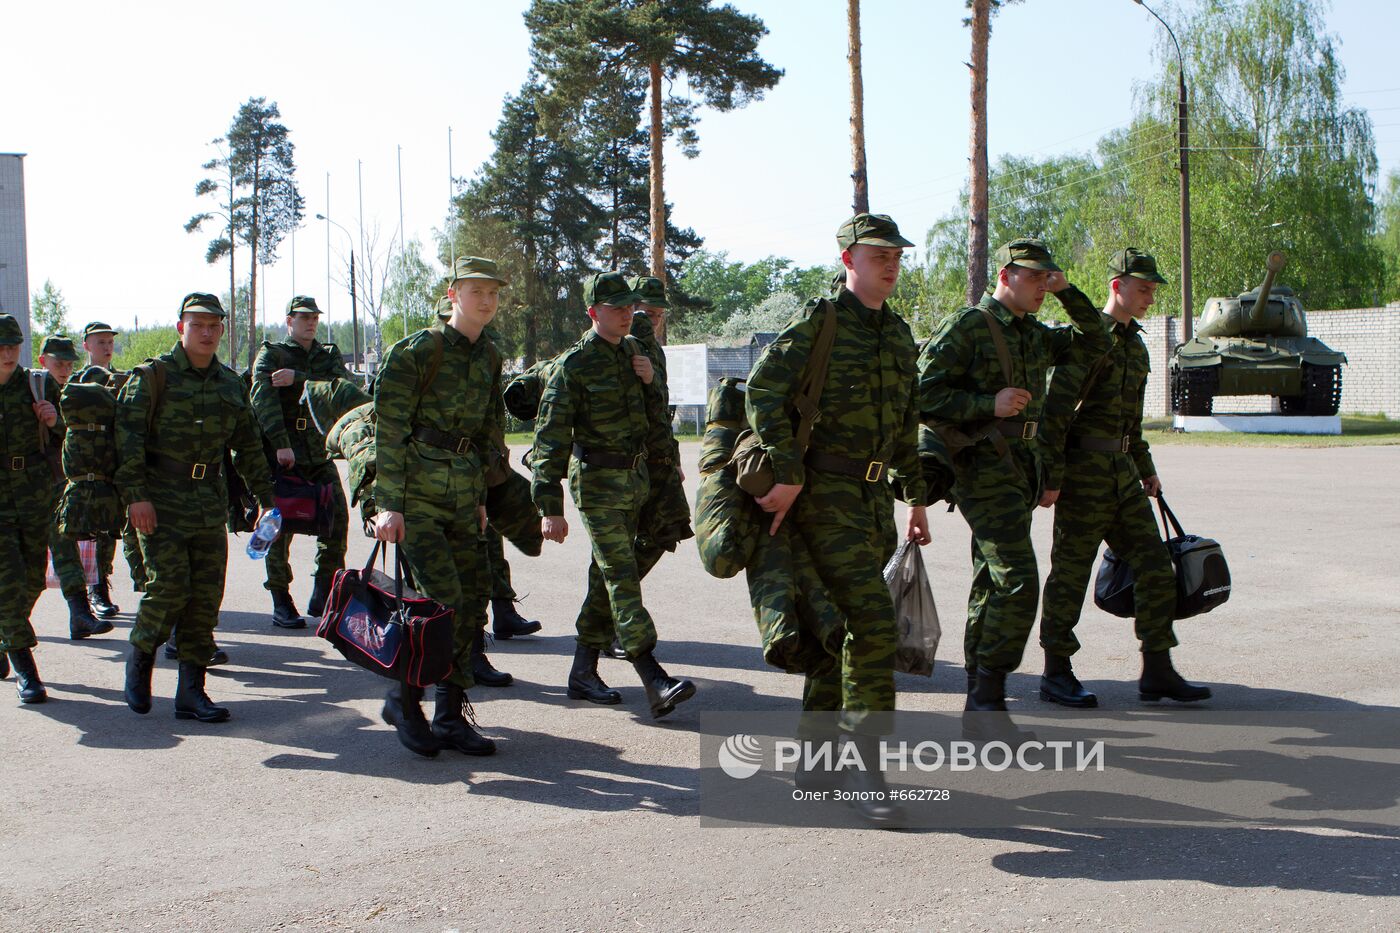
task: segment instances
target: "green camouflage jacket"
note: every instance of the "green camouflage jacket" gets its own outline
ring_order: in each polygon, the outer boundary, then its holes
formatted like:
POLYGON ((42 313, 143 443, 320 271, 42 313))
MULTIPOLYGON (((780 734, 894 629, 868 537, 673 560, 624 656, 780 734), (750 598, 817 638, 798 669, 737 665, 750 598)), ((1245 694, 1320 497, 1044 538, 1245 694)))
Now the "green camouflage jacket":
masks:
POLYGON ((215 356, 204 372, 193 367, 180 344, 158 359, 165 364, 165 390, 150 425, 152 393, 143 375, 129 378, 118 394, 115 431, 118 460, 115 482, 125 504, 149 500, 156 509, 158 524, 193 532, 225 526, 228 515, 227 479, 222 472, 225 450, 232 450, 233 464, 264 508, 272 507, 272 486, 263 449, 242 378, 215 356), (160 456, 189 466, 204 464, 204 478, 176 474, 149 461, 160 456))
POLYGON ((327 381, 339 378, 351 379, 337 346, 313 341, 309 349, 305 349, 289 336, 279 342, 263 344, 254 363, 251 397, 252 404, 263 433, 274 450, 288 448, 293 450, 298 464, 316 467, 327 461, 323 437, 316 429, 301 398, 307 380, 327 381), (272 386, 271 375, 279 369, 292 369, 295 373, 293 384, 286 387, 272 386))
POLYGON ((0 525, 18 525, 31 527, 40 522, 45 527, 52 518, 58 490, 49 463, 41 447, 41 433, 48 450, 60 450, 64 434, 64 424, 61 413, 53 428, 44 428, 34 415, 34 400, 29 381, 31 372, 43 373, 44 385, 43 398, 58 407, 61 389, 55 379, 42 371, 16 366, 11 378, 0 386, 0 525))
MULTIPOLYGON (((922 418, 972 426, 995 418, 995 395, 1008 385, 981 309, 988 309, 1001 324, 1011 360, 1011 386, 1025 389, 1033 395, 1020 418, 1039 423, 1045 405, 1048 372, 1053 365, 1068 358, 1069 351, 1078 343, 1080 352, 1095 356, 1108 350, 1109 337, 1097 309, 1081 291, 1072 285, 1056 294, 1072 320, 1072 327, 1048 327, 1029 314, 1018 317, 989 294, 977 306, 965 308, 944 320, 919 357, 919 395, 922 418)), ((989 441, 980 442, 957 457, 955 495, 959 498, 979 498, 1042 481, 1039 445, 1017 438, 1007 438, 1016 466, 1009 465, 989 441)))
MULTIPOLYGON (((917 351, 908 324, 888 307, 867 309, 844 287, 835 298, 838 330, 819 404, 821 414, 811 433, 810 449, 855 460, 882 461, 888 469, 888 476, 900 483, 905 501, 917 505, 925 504, 925 486, 917 454, 918 411, 915 380, 917 351)), ((790 402, 796 394, 823 316, 819 299, 812 299, 779 334, 755 365, 748 381, 746 410, 749 422, 771 457, 777 483, 804 484, 807 475, 794 436, 796 424, 790 402)))
POLYGON ((591 331, 552 364, 540 403, 530 460, 533 476, 531 497, 542 516, 563 515, 562 479, 568 474, 575 502, 581 509, 596 506, 628 510, 640 506, 648 488, 644 464, 633 470, 582 464, 570 455, 573 443, 604 454, 629 457, 646 454, 657 404, 631 366, 632 355, 646 352, 640 341, 627 335, 616 347, 591 331))
POLYGON ((375 383, 376 450, 374 498, 379 511, 403 512, 409 480, 418 492, 448 488, 451 471, 468 469, 484 475, 488 455, 504 429, 504 413, 501 401, 501 357, 492 340, 483 333, 474 343, 443 321, 405 337, 388 350, 375 383), (415 428, 424 427, 449 437, 470 439, 470 446, 461 454, 412 437, 415 428), (432 372, 439 345, 442 351, 435 378, 432 372))
POLYGON ((74 373, 68 382, 91 383, 106 385, 115 391, 121 388, 130 374, 129 372, 100 366, 95 364, 91 364, 80 371, 74 373))
POLYGON ((1122 452, 1075 450, 1067 452, 1077 469, 1086 468, 1099 474, 1129 459, 1142 479, 1156 474, 1147 443, 1142 436, 1142 420, 1146 386, 1151 367, 1148 351, 1140 336, 1142 327, 1135 319, 1124 325, 1103 313, 1103 325, 1112 334, 1109 352, 1092 356, 1077 350, 1053 371, 1040 442, 1046 465, 1046 488, 1062 489, 1066 466, 1066 445, 1071 437, 1088 437, 1111 440, 1128 439, 1128 449, 1122 452), (1076 412, 1076 406, 1091 372, 1096 374, 1076 412))

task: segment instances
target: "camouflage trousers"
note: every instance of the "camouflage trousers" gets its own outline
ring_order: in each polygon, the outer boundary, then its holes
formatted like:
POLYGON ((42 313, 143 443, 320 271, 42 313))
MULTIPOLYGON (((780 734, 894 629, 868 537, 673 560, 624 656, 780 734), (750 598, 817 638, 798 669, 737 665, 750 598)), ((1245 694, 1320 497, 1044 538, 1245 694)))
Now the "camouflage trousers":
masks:
POLYGON ((579 511, 591 543, 592 555, 588 593, 576 622, 578 642, 588 647, 604 650, 611 646, 614 634, 629 657, 635 658, 653 650, 658 639, 652 618, 642 603, 641 580, 643 575, 636 545, 640 509, 587 508, 579 511), (606 607, 599 597, 600 590, 606 607))
MULTIPOLYGON (((145 583, 145 569, 136 532, 128 524, 123 529, 121 537, 124 556, 127 562, 134 592, 143 592, 145 583)), ((98 538, 97 549, 98 572, 102 580, 107 581, 113 573, 116 544, 115 538, 98 538)))
POLYGON ((50 528, 49 546, 55 573, 58 578, 64 599, 85 598, 87 584, 76 539, 60 534, 55 521, 50 528))
POLYGON ((447 490, 438 490, 442 495, 419 494, 410 475, 404 507, 405 536, 401 547, 416 591, 454 610, 454 669, 445 680, 467 690, 474 686, 470 657, 473 640, 486 623, 486 607, 490 584, 488 555, 476 508, 483 495, 481 478, 465 476, 466 471, 453 471, 447 490))
POLYGON ((143 651, 153 652, 174 633, 180 661, 205 667, 215 650, 214 634, 224 591, 228 552, 228 536, 224 526, 187 532, 162 522, 151 534, 137 534, 145 569, 146 582, 130 637, 131 643, 143 651))
POLYGON ((1177 646, 1172 627, 1176 596, 1175 572, 1151 505, 1134 470, 1108 468, 1104 470, 1076 470, 1071 461, 1055 510, 1051 569, 1045 584, 1040 626, 1040 643, 1048 652, 1068 658, 1081 646, 1074 634, 1100 541, 1104 542, 1134 570, 1135 631, 1144 651, 1161 651, 1177 646))
MULTIPOLYGON (((348 506, 338 470, 334 463, 327 463, 316 469, 302 468, 301 475, 310 482, 330 484, 334 497, 334 514, 330 536, 317 538, 314 576, 329 583, 335 572, 344 568, 348 529, 348 506)), ((294 577, 289 558, 292 535, 279 535, 270 547, 266 557, 266 577, 265 588, 269 590, 288 590, 294 577)))
POLYGON ((999 495, 959 500, 958 507, 972 530, 971 558, 973 574, 964 640, 965 664, 969 671, 979 666, 992 671, 1011 673, 1020 663, 1024 648, 1035 621, 1039 592, 1038 568, 1030 536, 1033 511, 1039 495, 1024 484, 1008 485, 999 495))
POLYGON ((488 525, 485 536, 485 551, 490 569, 490 583, 489 596, 491 600, 505 600, 514 601, 517 596, 512 584, 511 569, 504 551, 504 538, 493 526, 488 525))
POLYGON ((0 651, 15 651, 36 647, 37 640, 29 618, 34 606, 44 589, 50 529, 41 521, 28 527, 5 521, 0 527, 0 651))
POLYGON ((895 705, 894 665, 898 636, 894 608, 881 571, 896 549, 892 496, 886 487, 849 477, 808 470, 808 482, 785 521, 793 523, 794 532, 802 538, 827 594, 847 620, 839 664, 823 674, 805 677, 802 708, 806 712, 840 711, 840 727, 847 731, 875 734, 890 733, 895 705))

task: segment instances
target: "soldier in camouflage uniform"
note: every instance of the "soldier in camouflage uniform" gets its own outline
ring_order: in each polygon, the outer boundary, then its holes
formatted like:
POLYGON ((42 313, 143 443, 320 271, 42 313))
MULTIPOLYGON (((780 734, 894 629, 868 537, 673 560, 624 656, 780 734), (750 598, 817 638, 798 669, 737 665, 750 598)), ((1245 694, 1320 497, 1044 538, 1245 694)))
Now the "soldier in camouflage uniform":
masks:
POLYGON ((656 437, 653 420, 658 412, 654 365, 640 341, 630 335, 637 296, 620 272, 593 274, 585 283, 584 296, 593 325, 591 331, 553 363, 540 403, 530 461, 533 473, 532 497, 542 516, 544 538, 562 543, 569 530, 563 514, 562 482, 567 474, 571 494, 590 539, 593 558, 608 600, 609 612, 580 611, 575 658, 568 679, 568 696, 602 704, 619 704, 622 695, 605 684, 596 671, 600 652, 612 644, 614 630, 643 684, 654 719, 664 716, 696 692, 692 682, 670 677, 654 657, 657 636, 653 621, 643 604, 636 546, 641 510, 649 495, 648 441, 656 437))
POLYGON ((43 703, 48 697, 31 650, 38 644, 28 617, 45 586, 46 557, 57 492, 45 450, 62 443, 63 424, 55 401, 60 391, 56 382, 41 370, 33 373, 18 363, 24 336, 17 318, 0 312, 0 676, 7 676, 13 664, 20 702, 27 704, 43 703), (30 378, 43 381, 42 401, 37 402, 30 378))
MULTIPOLYGON (((634 310, 631 335, 639 340, 653 366, 655 376, 646 397, 650 406, 647 462, 649 478, 649 491, 640 513, 635 547, 639 578, 645 578, 665 553, 674 551, 678 542, 695 536, 690 524, 690 507, 683 487, 684 478, 679 457, 679 446, 671 429, 672 416, 668 394, 665 355, 655 336, 670 306, 662 280, 649 276, 635 276, 627 281, 639 300, 634 310)), ((607 593, 595 561, 590 563, 587 593, 581 614, 595 617, 580 623, 581 628, 596 629, 604 615, 610 615, 607 593)), ((624 660, 628 655, 615 637, 612 646, 603 653, 624 660)))
MULTIPOLYGON (((72 377, 76 382, 106 384, 115 392, 124 384, 128 374, 111 366, 116 330, 102 322, 90 322, 83 329, 83 346, 88 355, 89 365, 72 377)), ((98 582, 89 588, 89 601, 95 613, 105 619, 119 614, 120 608, 111 602, 109 581, 114 569, 115 540, 103 537, 97 541, 98 582)), ((123 552, 128 564, 134 592, 144 591, 145 574, 135 531, 128 525, 122 530, 123 552)))
MULTIPOLYGON (((1051 366, 1068 359, 1072 347, 1093 356, 1108 349, 1108 333, 1091 301, 1067 280, 1043 242, 1018 238, 996 250, 994 290, 978 304, 948 316, 926 346, 919 360, 921 410, 925 419, 964 428, 970 433, 989 430, 1004 444, 985 438, 955 457, 953 497, 972 530, 973 575, 964 645, 968 684, 967 711, 1005 713, 1005 677, 1018 666, 1035 616, 1039 583, 1030 534, 1032 513, 1040 497, 1043 479, 1040 448, 1034 443, 1044 405, 1047 373, 1051 366), (1053 292, 1070 315, 1073 327, 1050 328, 1035 318, 1047 292, 1053 292), (1011 359, 1009 386, 984 310, 997 320, 1011 359)), ((1005 719, 982 717, 969 722, 975 728, 1010 729, 1005 719)))
POLYGON ((435 714, 430 728, 421 711, 422 688, 391 686, 383 710, 383 719, 396 728, 401 742, 413 752, 433 758, 443 745, 472 756, 493 754, 496 743, 478 733, 463 715, 467 691, 474 685, 472 649, 484 626, 489 579, 483 551, 485 469, 505 420, 501 400, 501 356, 484 329, 496 315, 500 288, 508 283, 492 260, 465 256, 456 261, 449 293, 453 308, 448 320, 406 337, 387 352, 375 386, 376 434, 376 538, 388 542, 400 542, 417 590, 454 610, 455 666, 447 680, 435 686, 435 714))
MULTIPOLYGON (((746 408, 749 422, 771 458, 776 484, 757 504, 775 517, 768 534, 775 535, 786 518, 807 548, 823 586, 844 616, 846 628, 839 661, 828 673, 805 678, 803 711, 840 713, 839 724, 867 763, 877 761, 878 736, 890 732, 895 704, 894 663, 898 635, 894 609, 881 571, 896 549, 892 479, 899 481, 910 508, 906 536, 925 546, 929 541, 922 474, 917 453, 916 349, 909 325, 885 304, 897 281, 903 249, 912 246, 888 215, 857 214, 839 226, 836 237, 847 278, 834 299, 812 299, 777 336, 749 374, 746 408), (795 436, 793 403, 830 304, 835 308, 837 331, 808 449, 799 449, 795 436)), ((898 821, 901 810, 878 794, 856 804, 861 816, 877 825, 898 821)), ((884 776, 877 766, 851 775, 859 791, 884 791, 884 776)), ((831 778, 803 774, 799 780, 817 787, 831 778)))
MULTIPOLYGON (((323 436, 314 424, 301 396, 307 380, 351 379, 337 345, 315 340, 321 313, 313 297, 296 296, 288 302, 286 312, 287 338, 277 343, 264 343, 255 360, 250 400, 264 436, 275 453, 277 470, 293 470, 307 482, 329 485, 333 491, 333 519, 328 536, 317 539, 316 566, 308 613, 317 619, 323 614, 334 573, 344 567, 349 513, 337 467, 326 455, 323 436)), ((302 629, 307 624, 298 612, 289 590, 293 575, 288 557, 292 535, 279 535, 266 554, 266 588, 271 592, 273 605, 272 624, 285 629, 302 629)))
MULTIPOLYGON (((50 534, 49 548, 55 573, 59 580, 61 591, 70 611, 69 626, 71 640, 80 640, 95 634, 103 634, 114 629, 110 621, 96 618, 88 601, 88 588, 76 540, 59 533, 56 513, 50 534)), ((78 356, 71 340, 65 336, 57 335, 45 338, 39 359, 43 367, 61 388, 69 382, 78 356)), ((48 399, 58 405, 59 398, 55 396, 48 399)))
POLYGON ((216 723, 229 719, 229 710, 213 705, 205 691, 206 668, 215 649, 213 634, 223 596, 228 547, 226 478, 223 473, 224 451, 232 450, 234 464, 265 510, 272 506, 272 487, 260 440, 241 378, 216 357, 226 315, 216 295, 192 292, 181 303, 177 328, 181 338, 172 351, 138 368, 118 394, 115 434, 119 465, 114 479, 141 547, 148 578, 130 638, 131 650, 126 667, 125 696, 131 710, 144 715, 151 709, 151 681, 155 649, 175 631, 179 657, 175 717, 216 723))
POLYGON ((1074 635, 1099 542, 1103 541, 1134 569, 1136 633, 1144 656, 1139 694, 1150 701, 1166 697, 1183 702, 1209 699, 1210 689, 1185 682, 1171 664, 1170 649, 1178 644, 1172 630, 1176 596, 1175 575, 1168 550, 1161 537, 1149 498, 1160 495, 1162 486, 1142 432, 1143 405, 1150 364, 1140 325, 1163 279, 1151 254, 1130 247, 1117 251, 1110 260, 1110 294, 1102 317, 1113 338, 1110 350, 1094 359, 1077 354, 1054 370, 1040 439, 1046 462, 1046 488, 1039 504, 1055 508, 1052 566, 1045 583, 1039 637, 1046 659, 1039 692, 1043 700, 1074 708, 1096 708, 1096 695, 1086 691, 1073 672, 1070 658, 1080 647, 1074 635))

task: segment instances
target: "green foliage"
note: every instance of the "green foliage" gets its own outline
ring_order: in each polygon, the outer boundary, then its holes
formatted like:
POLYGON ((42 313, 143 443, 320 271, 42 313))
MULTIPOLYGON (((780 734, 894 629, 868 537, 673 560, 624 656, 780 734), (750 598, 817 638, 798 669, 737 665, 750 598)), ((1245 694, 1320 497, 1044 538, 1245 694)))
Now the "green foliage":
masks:
POLYGON ((117 369, 128 370, 149 358, 153 358, 168 352, 179 342, 179 335, 174 324, 119 332, 115 339, 115 349, 112 364, 117 369))
POLYGON ((427 326, 435 320, 436 295, 445 293, 444 274, 437 271, 423 259, 421 243, 416 238, 389 261, 389 276, 383 302, 387 310, 381 322, 386 344, 390 345, 407 334, 427 326))
POLYGON ((1392 169, 1387 178, 1386 185, 1378 204, 1376 245, 1383 257, 1386 270, 1381 294, 1378 303, 1400 301, 1400 169, 1392 169))
MULTIPOLYGON (((1375 154, 1368 115, 1341 103, 1342 69, 1315 0, 1205 0, 1173 28, 1182 42, 1190 88, 1193 287, 1198 311, 1208 296, 1231 296, 1258 283, 1267 251, 1283 248, 1291 257, 1283 278, 1310 308, 1361 306, 1374 301, 1384 275, 1383 258, 1373 238, 1375 154)), ((1134 123, 1101 139, 1095 153, 1042 159, 1002 158, 992 169, 989 187, 989 241, 993 247, 1016 235, 1046 238, 1061 265, 1090 295, 1103 295, 1106 260, 1115 249, 1132 244, 1153 252, 1170 283, 1158 290, 1156 312, 1180 313, 1180 219, 1175 127, 1177 84, 1175 51, 1164 34, 1158 56, 1166 63, 1156 83, 1139 89, 1134 123)), ((948 311, 961 305, 966 283, 966 209, 942 218, 928 234, 936 302, 948 311)))
POLYGON ((36 360, 44 336, 66 334, 68 326, 67 317, 68 305, 61 292, 50 279, 46 279, 39 291, 34 293, 31 300, 31 330, 35 337, 32 341, 36 360))
POLYGON ((774 293, 788 292, 804 299, 828 293, 836 266, 797 267, 790 259, 771 256, 750 264, 730 260, 727 252, 699 250, 688 258, 682 266, 679 283, 684 292, 703 304, 704 310, 687 315, 679 315, 670 325, 676 341, 704 342, 726 332, 726 325, 732 317, 741 312, 752 312, 774 293))

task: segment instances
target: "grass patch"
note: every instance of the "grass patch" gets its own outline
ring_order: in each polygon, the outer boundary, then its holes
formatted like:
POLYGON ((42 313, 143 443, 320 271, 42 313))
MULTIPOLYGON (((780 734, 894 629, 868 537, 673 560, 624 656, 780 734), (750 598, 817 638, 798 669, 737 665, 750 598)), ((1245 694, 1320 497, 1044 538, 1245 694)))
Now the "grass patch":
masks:
POLYGON ((1311 448, 1400 444, 1400 422, 1383 416, 1341 415, 1342 434, 1338 436, 1318 435, 1260 434, 1216 432, 1187 433, 1173 431, 1171 418, 1144 420, 1144 436, 1151 445, 1255 447, 1300 447, 1311 448))

